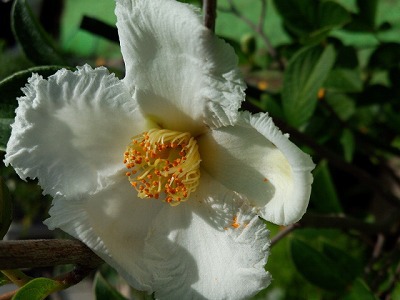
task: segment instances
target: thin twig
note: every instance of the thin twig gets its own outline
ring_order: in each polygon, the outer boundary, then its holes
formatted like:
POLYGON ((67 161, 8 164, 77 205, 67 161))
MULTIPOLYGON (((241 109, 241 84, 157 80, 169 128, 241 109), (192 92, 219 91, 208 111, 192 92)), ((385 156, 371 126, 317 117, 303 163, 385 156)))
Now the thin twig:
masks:
POLYGON ((339 215, 323 215, 312 213, 308 213, 304 215, 300 222, 301 227, 322 228, 334 228, 347 231, 352 230, 360 232, 366 234, 370 235, 374 235, 380 233, 384 234, 388 232, 392 229, 392 225, 399 221, 400 217, 400 211, 394 211, 390 216, 383 220, 379 222, 373 223, 367 223, 363 221, 353 218, 339 215))
POLYGON ((52 266, 56 265, 71 264, 86 266, 98 265, 102 260, 90 250, 87 246, 80 242, 75 240, 56 239, 54 240, 29 240, 7 241, 0 241, 0 269, 6 270, 9 269, 30 268, 52 266))
POLYGON ((56 277, 56 278, 53 279, 59 282, 63 285, 63 289, 67 288, 76 284, 83 280, 86 277, 99 266, 97 265, 86 266, 80 265, 78 265, 71 271, 56 277))
POLYGON ((385 236, 382 234, 378 234, 376 243, 374 247, 372 255, 372 259, 375 260, 381 255, 383 246, 385 242, 385 236))
POLYGON ((216 9, 217 3, 216 5, 217 0, 203 0, 203 5, 204 21, 204 25, 213 32, 215 32, 216 14, 216 9))
POLYGON ((243 15, 238 9, 232 0, 228 0, 229 9, 221 9, 222 11, 234 14, 235 15, 249 26, 252 30, 258 34, 265 44, 267 48, 267 51, 271 57, 277 61, 281 70, 284 70, 284 64, 279 58, 275 49, 267 36, 264 31, 264 25, 266 13, 266 2, 263 0, 261 3, 261 8, 259 20, 258 24, 253 23, 250 19, 243 15))
POLYGON ((273 237, 271 240, 271 247, 275 245, 276 243, 285 237, 290 233, 295 230, 295 229, 300 227, 300 224, 298 223, 297 223, 287 226, 273 237))
POLYGON ((261 0, 261 7, 259 19, 258 26, 258 31, 263 31, 266 15, 266 0, 261 0))
POLYGON ((271 239, 271 246, 275 245, 279 241, 296 229, 300 228, 333 228, 347 231, 352 230, 364 233, 369 235, 374 234, 381 234, 389 231, 394 223, 399 221, 400 216, 400 212, 396 211, 386 219, 375 223, 369 223, 353 218, 340 215, 324 215, 312 213, 306 213, 299 222, 286 227, 271 239))

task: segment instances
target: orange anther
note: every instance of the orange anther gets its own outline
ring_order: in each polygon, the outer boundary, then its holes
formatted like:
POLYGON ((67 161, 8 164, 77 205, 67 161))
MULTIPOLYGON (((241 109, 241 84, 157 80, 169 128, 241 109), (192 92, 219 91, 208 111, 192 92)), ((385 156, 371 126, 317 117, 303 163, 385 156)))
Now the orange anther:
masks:
POLYGON ((230 225, 235 228, 241 227, 240 226, 240 225, 237 221, 238 217, 237 219, 237 216, 234 216, 233 219, 233 223, 230 225))
POLYGON ((124 153, 124 163, 127 168, 125 175, 128 176, 132 186, 137 190, 140 198, 161 198, 160 193, 162 190, 165 194, 162 199, 173 206, 175 206, 187 199, 193 191, 197 188, 200 175, 198 164, 200 158, 196 141, 189 133, 181 132, 177 132, 165 129, 152 129, 138 136, 133 137, 127 149, 124 153), (190 169, 190 174, 185 171, 190 169))

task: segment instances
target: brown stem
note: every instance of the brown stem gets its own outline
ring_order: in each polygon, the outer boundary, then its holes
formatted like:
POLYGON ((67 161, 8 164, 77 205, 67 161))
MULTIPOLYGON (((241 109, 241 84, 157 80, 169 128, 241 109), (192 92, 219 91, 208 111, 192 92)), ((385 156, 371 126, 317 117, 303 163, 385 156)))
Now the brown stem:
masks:
POLYGON ((400 211, 394 211, 390 216, 380 222, 372 223, 367 223, 354 218, 347 217, 343 216, 333 215, 321 215, 312 213, 308 213, 303 216, 299 223, 301 227, 324 228, 334 228, 343 230, 347 231, 352 230, 364 233, 369 235, 373 234, 384 233, 390 232, 394 223, 399 222, 400 215, 400 211))
POLYGON ((204 23, 205 26, 213 32, 215 32, 216 10, 217 3, 216 5, 217 0, 203 0, 204 23))
MULTIPOLYGON (((96 269, 101 262, 99 259, 97 264, 92 263, 92 261, 88 262, 90 265, 78 265, 71 271, 62 275, 52 278, 60 283, 57 289, 52 292, 63 290, 78 283, 88 276, 92 271, 96 269)), ((20 287, 24 285, 34 278, 32 278, 27 276, 23 273, 17 270, 3 270, 2 272, 13 281, 16 285, 20 287)), ((0 295, 0 300, 11 300, 14 295, 18 292, 18 288, 16 290, 0 295)), ((51 256, 51 252, 47 255, 51 256)))
POLYGON ((81 281, 93 271, 98 265, 94 265, 88 266, 77 265, 73 270, 69 272, 59 276, 53 279, 61 283, 63 285, 63 289, 67 288, 80 282, 81 281))
POLYGON ((9 269, 30 268, 52 266, 56 265, 71 264, 86 266, 90 267, 94 265, 99 265, 102 261, 99 257, 94 254, 89 248, 82 243, 75 240, 56 239, 54 240, 29 240, 7 241, 0 241, 0 269, 6 270, 9 269))
POLYGON ((276 243, 282 239, 287 235, 293 231, 301 225, 298 223, 296 223, 288 226, 287 226, 282 230, 275 235, 271 240, 271 247, 275 245, 276 243))
POLYGON ((263 27, 265 19, 266 11, 266 4, 265 0, 261 1, 261 8, 259 20, 258 24, 253 23, 253 22, 242 14, 237 8, 232 0, 228 0, 229 7, 230 8, 222 11, 233 13, 235 15, 249 26, 252 30, 258 34, 265 44, 269 55, 279 63, 279 68, 284 71, 285 67, 283 63, 279 58, 276 51, 265 32, 263 27))
POLYGON ((0 296, 0 300, 11 300, 14 295, 15 295, 18 290, 13 290, 15 291, 11 291, 3 294, 1 295, 0 296))

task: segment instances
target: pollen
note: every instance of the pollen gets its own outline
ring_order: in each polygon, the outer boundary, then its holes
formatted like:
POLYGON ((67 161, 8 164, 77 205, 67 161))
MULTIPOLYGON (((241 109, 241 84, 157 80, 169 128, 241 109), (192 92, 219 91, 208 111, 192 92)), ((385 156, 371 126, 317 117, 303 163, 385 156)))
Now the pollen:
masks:
POLYGON ((240 224, 236 221, 238 221, 238 217, 236 216, 235 215, 232 219, 232 221, 231 226, 236 229, 237 228, 241 227, 240 226, 240 224))
POLYGON ((174 207, 187 200, 192 192, 194 192, 199 184, 200 174, 200 157, 197 142, 188 132, 179 132, 163 129, 152 129, 132 138, 130 143, 124 153, 123 161, 127 169, 126 174, 132 186, 137 192, 139 197, 143 199, 153 198, 162 200, 174 207))

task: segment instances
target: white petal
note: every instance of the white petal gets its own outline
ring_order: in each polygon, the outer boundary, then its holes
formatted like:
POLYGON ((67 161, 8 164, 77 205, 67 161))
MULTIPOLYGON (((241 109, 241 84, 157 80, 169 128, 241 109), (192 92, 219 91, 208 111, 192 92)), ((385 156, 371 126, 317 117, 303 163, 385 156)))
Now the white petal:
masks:
POLYGON ((204 117, 206 116, 208 123, 219 123, 230 124, 235 120, 240 103, 244 100, 244 84, 239 75, 237 68, 237 59, 232 48, 223 41, 217 38, 203 26, 198 11, 191 6, 170 0, 117 0, 116 12, 122 52, 126 67, 126 77, 122 80, 133 89, 144 113, 153 116, 162 127, 179 131, 189 131, 195 134, 204 130, 204 117))
POLYGON ((166 204, 158 200, 146 200, 137 198, 137 192, 131 187, 129 182, 124 175, 118 175, 115 183, 103 190, 90 196, 86 195, 70 199, 57 195, 49 212, 50 218, 44 222, 50 229, 59 228, 83 242, 127 279, 132 286, 138 289, 150 291, 151 273, 147 269, 144 250, 144 242, 149 229, 159 212, 166 204))
POLYGON ((298 221, 305 212, 308 205, 311 189, 312 178, 311 171, 314 167, 310 157, 293 144, 287 137, 281 133, 267 114, 260 114, 252 116, 246 112, 241 114, 242 118, 238 125, 216 129, 198 139, 203 168, 207 170, 214 178, 233 190, 245 195, 254 206, 258 207, 262 217, 271 222, 285 225, 298 221))
POLYGON ((26 96, 19 98, 19 106, 16 111, 16 117, 15 122, 12 126, 12 134, 7 146, 5 161, 6 165, 11 164, 22 179, 38 177, 39 183, 46 193, 53 195, 60 193, 71 196, 76 193, 93 191, 103 184, 103 178, 123 168, 123 153, 132 136, 144 130, 144 120, 124 84, 112 75, 104 68, 92 69, 87 65, 73 72, 62 69, 46 80, 36 74, 31 77, 28 84, 23 90, 26 96))
POLYGON ((152 252, 155 296, 159 299, 242 299, 250 297, 270 284, 271 277, 264 269, 267 260, 269 243, 268 232, 265 225, 239 195, 229 191, 209 177, 204 172, 202 176, 201 191, 195 193, 194 198, 176 207, 172 207, 168 213, 160 213, 148 239, 146 243, 147 254, 152 252), (236 215, 239 227, 235 228, 231 225, 236 215))

